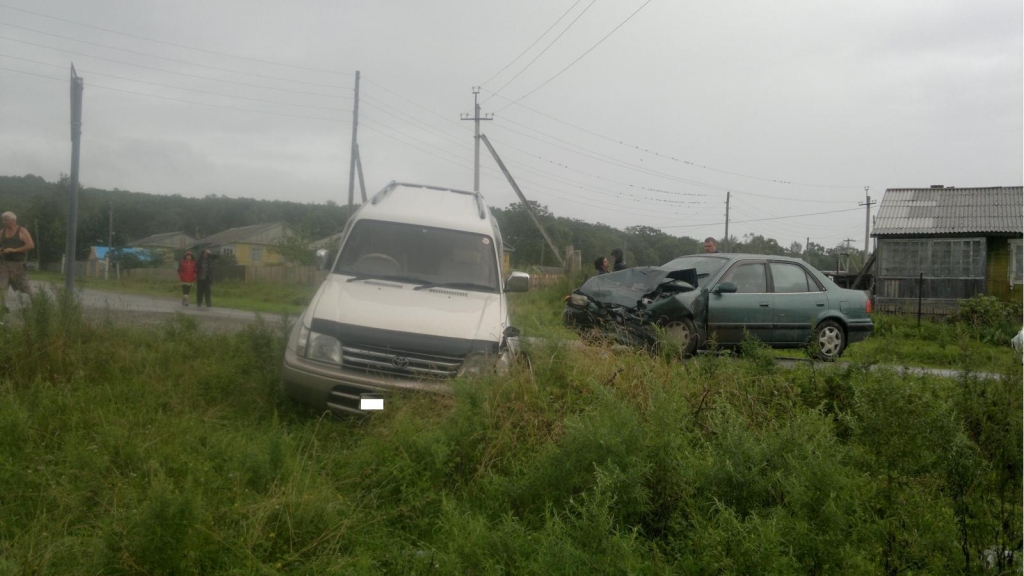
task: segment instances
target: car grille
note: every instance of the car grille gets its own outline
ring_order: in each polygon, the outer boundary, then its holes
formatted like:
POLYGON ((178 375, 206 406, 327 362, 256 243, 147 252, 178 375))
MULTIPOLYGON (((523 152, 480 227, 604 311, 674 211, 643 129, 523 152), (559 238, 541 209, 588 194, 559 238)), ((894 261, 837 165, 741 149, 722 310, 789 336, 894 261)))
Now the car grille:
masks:
POLYGON ((343 356, 343 366, 347 369, 360 370, 366 372, 421 379, 442 379, 455 377, 464 359, 462 358, 360 346, 346 346, 342 348, 343 356))

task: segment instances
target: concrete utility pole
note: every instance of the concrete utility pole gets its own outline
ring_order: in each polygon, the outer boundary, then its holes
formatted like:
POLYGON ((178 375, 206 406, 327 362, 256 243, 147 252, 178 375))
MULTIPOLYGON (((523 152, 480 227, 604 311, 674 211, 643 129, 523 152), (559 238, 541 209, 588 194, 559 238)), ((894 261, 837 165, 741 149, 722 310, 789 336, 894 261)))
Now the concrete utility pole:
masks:
POLYGON ((84 80, 76 74, 75 68, 72 63, 71 70, 70 99, 71 121, 72 158, 69 191, 69 202, 68 219, 65 255, 65 288, 70 294, 74 288, 75 260, 77 228, 79 174, 81 129, 82 123, 82 106, 84 87, 84 80))
POLYGON ((354 202, 354 191, 356 164, 358 152, 357 137, 359 94, 359 90, 360 72, 356 70, 355 75, 354 99, 353 110, 352 135, 350 153, 350 165, 348 193, 348 204, 350 208, 354 202))
POLYGON ((725 218, 725 236, 723 240, 723 245, 727 244, 729 240, 729 214, 730 200, 731 192, 727 191, 726 207, 725 218))
POLYGON ((864 249, 864 261, 867 262, 870 251, 870 243, 869 245, 871 218, 871 205, 878 202, 872 202, 869 193, 869 186, 865 186, 864 188, 866 195, 866 200, 864 203, 860 203, 861 206, 865 206, 866 210, 865 232, 864 249))
POLYGON ((475 124, 474 131, 474 179, 473 192, 479 192, 480 147, 480 120, 486 121, 493 120, 493 114, 489 114, 481 117, 480 112, 480 106, 478 102, 478 95, 481 87, 473 87, 474 101, 474 113, 472 117, 465 114, 461 115, 461 120, 473 120, 475 124))

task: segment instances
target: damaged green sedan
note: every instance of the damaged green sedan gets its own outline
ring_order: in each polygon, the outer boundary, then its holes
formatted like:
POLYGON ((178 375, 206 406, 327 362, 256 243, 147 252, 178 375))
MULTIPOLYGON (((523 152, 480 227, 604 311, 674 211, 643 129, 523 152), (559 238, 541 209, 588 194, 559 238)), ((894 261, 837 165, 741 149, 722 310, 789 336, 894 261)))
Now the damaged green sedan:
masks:
POLYGON ((580 330, 596 329, 612 335, 617 341, 638 346, 654 346, 663 332, 678 344, 681 355, 688 356, 711 342, 726 348, 738 346, 747 333, 774 348, 802 348, 813 340, 819 357, 827 362, 839 358, 849 344, 866 339, 873 331, 870 300, 863 292, 841 288, 820 272, 801 260, 793 258, 748 254, 707 254, 681 257, 659 267, 643 267, 592 277, 567 298, 563 319, 565 324, 580 330))

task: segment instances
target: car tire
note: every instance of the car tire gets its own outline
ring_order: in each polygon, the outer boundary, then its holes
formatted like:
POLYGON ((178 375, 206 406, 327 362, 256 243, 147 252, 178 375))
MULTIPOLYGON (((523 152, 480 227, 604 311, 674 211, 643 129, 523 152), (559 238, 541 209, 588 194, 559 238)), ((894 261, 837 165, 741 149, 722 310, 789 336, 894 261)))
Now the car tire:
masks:
POLYGON ((832 320, 825 320, 819 324, 815 330, 814 337, 818 358, 824 361, 829 362, 837 360, 844 352, 846 345, 846 336, 843 327, 839 322, 832 320))
POLYGON ((679 351, 682 357, 685 358, 692 356, 696 349, 698 344, 698 335, 693 321, 689 318, 682 318, 680 319, 671 321, 665 324, 664 328, 671 340, 679 343, 679 351))

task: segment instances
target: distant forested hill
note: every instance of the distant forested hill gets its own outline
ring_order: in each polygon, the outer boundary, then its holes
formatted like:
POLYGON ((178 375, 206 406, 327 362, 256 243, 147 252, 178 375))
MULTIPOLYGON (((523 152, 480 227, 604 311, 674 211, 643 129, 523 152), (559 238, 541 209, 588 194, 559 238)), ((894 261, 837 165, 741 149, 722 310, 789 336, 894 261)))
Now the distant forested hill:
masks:
MULTIPOLYGON (((123 246, 134 240, 158 233, 180 231, 199 236, 208 236, 229 228, 276 221, 285 221, 313 240, 340 232, 348 216, 347 206, 235 198, 213 195, 202 198, 189 198, 178 195, 161 195, 126 191, 85 188, 80 191, 77 243, 79 260, 86 257, 91 245, 107 245, 109 210, 113 210, 114 246, 123 246)), ((41 249, 43 262, 59 262, 64 250, 68 199, 66 178, 56 184, 34 175, 21 176, 0 176, 0 211, 14 211, 18 216, 19 223, 33 232, 41 249)))
MULTIPOLYGON (((180 231, 199 237, 208 236, 229 228, 282 220, 293 226, 305 238, 316 240, 341 231, 348 216, 347 206, 238 198, 211 195, 201 198, 84 188, 79 197, 78 259, 86 258, 90 245, 107 245, 109 209, 114 211, 114 246, 124 246, 132 241, 157 233, 180 231)), ((556 216, 535 201, 530 203, 563 255, 565 246, 571 244, 582 253, 584 268, 591 269, 595 257, 609 256, 613 248, 624 248, 628 265, 659 265, 679 256, 701 252, 703 238, 676 237, 649 226, 635 226, 620 230, 603 224, 556 216)), ((34 233, 44 262, 59 262, 64 250, 68 185, 66 177, 59 182, 48 182, 38 175, 0 176, 0 211, 14 211, 20 223, 34 233)), ((506 244, 514 248, 511 259, 513 265, 519 267, 536 264, 557 265, 557 260, 547 247, 522 204, 517 203, 504 208, 491 207, 501 227, 506 244)), ((812 242, 807 251, 799 242, 784 248, 776 240, 748 234, 742 239, 730 238, 727 248, 733 252, 802 256, 820 269, 834 268, 840 248, 827 248, 812 242)))

